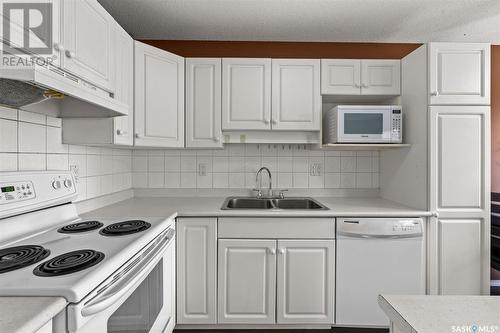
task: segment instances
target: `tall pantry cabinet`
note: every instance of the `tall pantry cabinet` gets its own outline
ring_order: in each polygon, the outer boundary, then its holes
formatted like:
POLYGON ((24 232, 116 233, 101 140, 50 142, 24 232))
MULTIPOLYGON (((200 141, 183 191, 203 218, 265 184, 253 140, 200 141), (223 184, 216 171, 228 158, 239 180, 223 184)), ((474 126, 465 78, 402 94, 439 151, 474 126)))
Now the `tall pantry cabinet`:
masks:
POLYGON ((395 152, 382 152, 381 157, 381 192, 383 197, 430 211, 432 215, 427 226, 428 251, 428 293, 433 294, 468 294, 472 295, 489 294, 490 222, 490 45, 483 43, 430 43, 419 48, 402 60, 402 101, 404 113, 405 142, 412 144, 409 150, 395 152))

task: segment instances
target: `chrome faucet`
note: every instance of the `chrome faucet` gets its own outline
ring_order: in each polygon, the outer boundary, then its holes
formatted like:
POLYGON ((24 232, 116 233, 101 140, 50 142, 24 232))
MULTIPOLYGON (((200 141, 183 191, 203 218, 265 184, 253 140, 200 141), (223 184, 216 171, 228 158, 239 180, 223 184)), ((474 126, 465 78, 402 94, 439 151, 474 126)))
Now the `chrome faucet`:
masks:
POLYGON ((266 167, 262 167, 257 171, 256 175, 256 179, 255 183, 257 188, 253 191, 257 191, 257 198, 262 198, 262 178, 260 184, 259 183, 259 176, 261 175, 262 171, 266 171, 268 173, 269 179, 269 186, 268 190, 267 197, 272 197, 272 176, 270 170, 266 167))

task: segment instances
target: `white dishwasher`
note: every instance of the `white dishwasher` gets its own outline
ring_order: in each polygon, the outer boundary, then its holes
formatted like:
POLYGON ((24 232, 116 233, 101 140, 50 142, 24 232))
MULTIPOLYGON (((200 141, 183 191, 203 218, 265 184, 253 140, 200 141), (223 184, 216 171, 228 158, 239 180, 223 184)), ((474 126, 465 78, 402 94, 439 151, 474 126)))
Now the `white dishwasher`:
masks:
POLYGON ((343 218, 337 220, 337 227, 336 240, 337 245, 336 284, 336 324, 340 326, 368 326, 373 327, 389 325, 389 321, 378 305, 377 296, 381 294, 425 294, 425 248, 423 219, 418 218, 343 218))

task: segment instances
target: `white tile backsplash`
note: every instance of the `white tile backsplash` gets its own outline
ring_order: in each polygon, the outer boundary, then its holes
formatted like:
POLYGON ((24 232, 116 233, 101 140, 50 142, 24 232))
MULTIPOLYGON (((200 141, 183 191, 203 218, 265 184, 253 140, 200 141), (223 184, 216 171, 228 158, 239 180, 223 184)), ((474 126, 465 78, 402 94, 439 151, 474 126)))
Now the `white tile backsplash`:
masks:
MULTIPOLYGON (((132 165, 134 182, 133 186, 140 188, 239 188, 255 188, 255 173, 260 167, 265 166, 271 170, 273 178, 273 187, 278 188, 312 188, 319 189, 364 188, 378 188, 379 162, 379 153, 375 151, 326 151, 315 149, 302 145, 262 144, 229 144, 224 149, 208 150, 156 150, 147 152, 134 150, 132 154, 132 165), (151 179, 144 178, 148 173, 153 175, 151 179), (160 166, 164 158, 164 169, 160 166)), ((263 175, 264 181, 267 185, 267 176, 263 175)))
POLYGON ((44 125, 21 122, 18 122, 18 151, 22 153, 46 153, 46 126, 44 125))
POLYGON ((33 171, 46 170, 46 155, 44 154, 33 154, 19 153, 18 156, 18 170, 23 171, 33 171))
MULTIPOLYGON (((61 119, 14 109, 0 107, 0 171, 67 170, 75 166, 78 170, 77 179, 78 200, 90 199, 98 196, 132 188, 132 149, 115 149, 104 147, 90 147, 74 145, 67 145, 62 143, 62 124, 61 119)), ((145 173, 147 179, 147 158, 145 173)), ((142 182, 139 187, 145 187, 142 182)))
POLYGON ((18 169, 18 154, 16 153, 0 153, 0 172, 3 171, 17 171, 18 169))
POLYGON ((17 122, 12 120, 0 119, 0 152, 17 152, 18 141, 18 129, 17 122))

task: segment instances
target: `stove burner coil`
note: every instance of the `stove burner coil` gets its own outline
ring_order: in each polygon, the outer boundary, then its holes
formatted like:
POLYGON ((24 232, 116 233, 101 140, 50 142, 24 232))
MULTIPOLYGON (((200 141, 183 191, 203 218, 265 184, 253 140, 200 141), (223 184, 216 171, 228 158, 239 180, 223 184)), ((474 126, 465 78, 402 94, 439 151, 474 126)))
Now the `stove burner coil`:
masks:
POLYGON ((96 221, 81 221, 83 222, 79 222, 72 224, 67 225, 62 227, 57 230, 60 233, 77 233, 89 231, 97 229, 102 227, 104 224, 100 222, 96 221))
POLYGON ((140 220, 130 220, 111 224, 100 230, 100 234, 107 236, 116 236, 127 235, 143 231, 151 227, 150 223, 140 220))
POLYGON ((105 256, 103 253, 88 249, 81 250, 78 250, 62 254, 44 262, 36 267, 33 271, 34 274, 38 276, 47 277, 64 275, 77 272, 93 266, 103 260, 105 256))
POLYGON ((22 268, 31 265, 40 261, 46 258, 50 254, 49 250, 37 245, 22 245, 24 246, 19 246, 2 249, 0 249, 0 273, 3 273, 22 268))

